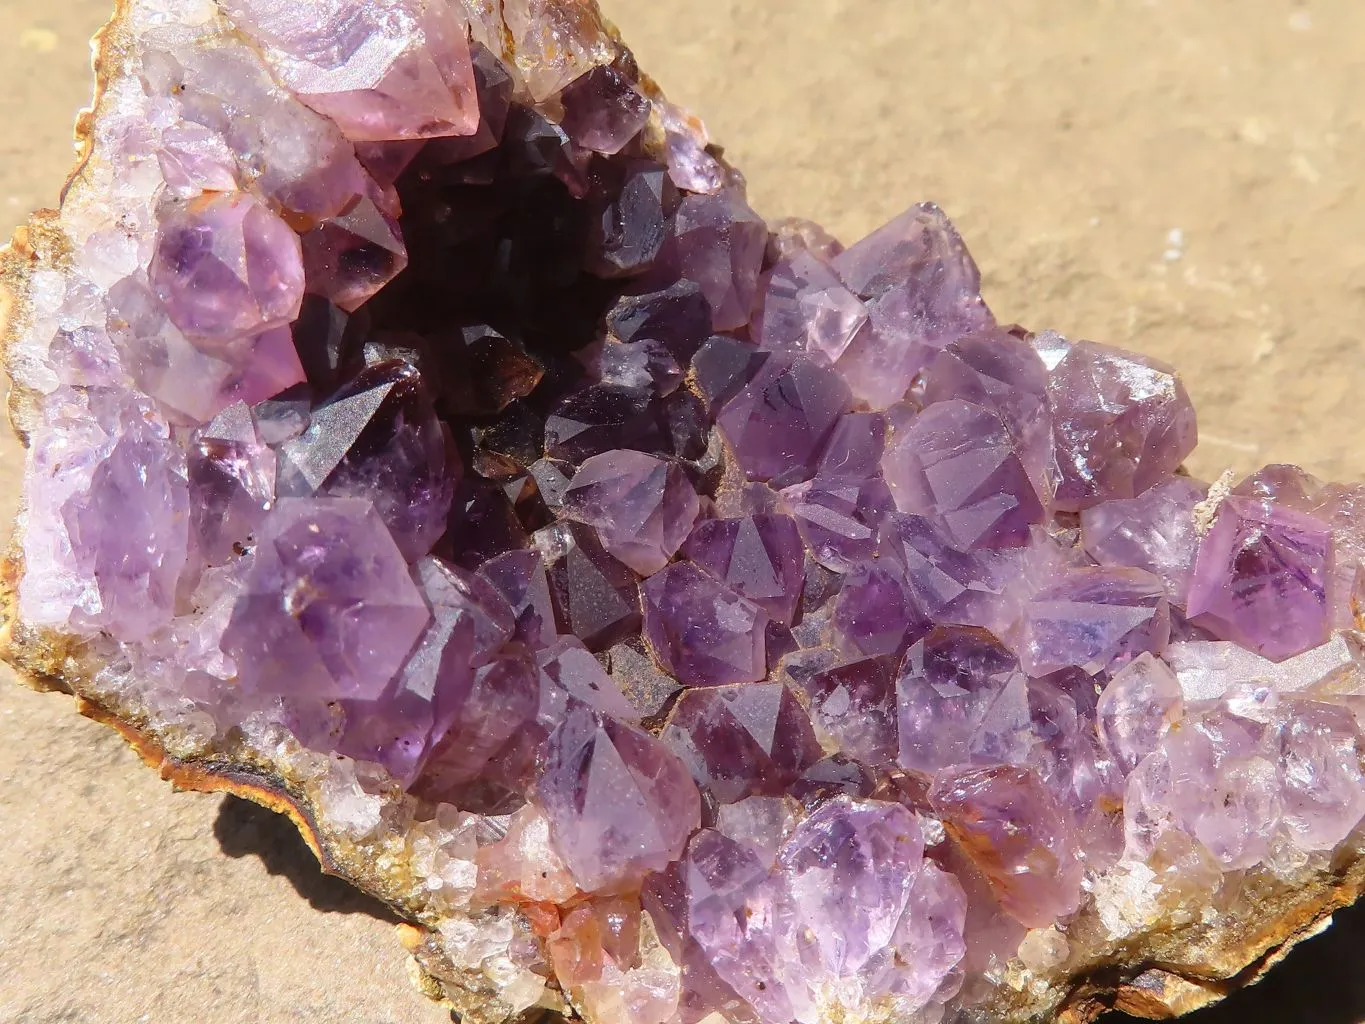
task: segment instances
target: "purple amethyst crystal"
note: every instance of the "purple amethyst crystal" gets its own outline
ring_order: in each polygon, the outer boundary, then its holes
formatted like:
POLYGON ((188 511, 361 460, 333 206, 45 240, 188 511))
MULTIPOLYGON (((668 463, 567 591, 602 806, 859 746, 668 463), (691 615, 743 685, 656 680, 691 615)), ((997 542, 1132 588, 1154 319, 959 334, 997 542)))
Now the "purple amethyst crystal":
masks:
POLYGON ((979 294, 980 275, 959 235, 938 207, 928 203, 918 205, 833 258, 831 265, 841 280, 867 306, 868 320, 856 333, 838 363, 854 394, 878 409, 899 401, 936 350, 972 331, 992 325, 993 320, 979 294))
POLYGON ((1043 522, 1047 514, 1034 480, 1021 459, 1018 444, 996 412, 955 398, 931 405, 895 435, 882 461, 883 472, 900 511, 926 516, 940 524, 962 551, 986 547, 1007 547, 1025 544, 1031 525, 1043 522))
POLYGON ((746 686, 689 690, 681 695, 660 738, 688 765, 699 785, 725 804, 759 793, 779 794, 822 754, 806 712, 786 686, 766 683, 746 686))
POLYGON ((679 466, 642 453, 623 450, 600 454, 585 461, 575 474, 564 496, 564 515, 593 527, 606 550, 644 577, 661 570, 686 539, 700 508, 695 492, 679 466))
POLYGON ((986 877, 1002 908, 1023 925, 1041 928, 1074 911, 1079 904, 1082 869, 1067 819, 1036 773, 1028 768, 1002 766, 944 773, 937 778, 928 797, 963 852, 986 877))
POLYGON ((1209 533, 1202 539, 1190 580, 1186 609, 1191 618, 1217 635, 1235 641, 1273 660, 1280 660, 1326 642, 1328 633, 1327 580, 1332 566, 1332 536, 1322 521, 1290 508, 1241 497, 1225 500, 1209 533))
POLYGON ((317 493, 372 501, 409 561, 428 553, 443 533, 460 467, 448 446, 446 429, 436 415, 419 374, 407 363, 387 362, 368 367, 315 411, 307 431, 281 447, 280 494, 299 496, 317 493))
POLYGON ((1112 347, 1081 341, 1070 346, 1065 356, 1051 371, 1048 388, 1060 481, 1056 496, 1057 507, 1077 511, 1106 500, 1133 498, 1174 472, 1196 445, 1197 431, 1193 406, 1174 371, 1160 362, 1112 347))
POLYGON ((859 299, 846 288, 826 263, 803 251, 767 272, 765 291, 751 333, 762 347, 769 350, 802 352, 832 363, 842 355, 859 329, 867 321, 867 313, 859 299))
POLYGON ((251 566, 222 638, 223 649, 236 663, 238 688, 244 692, 276 696, 373 699, 402 665, 432 615, 409 574, 404 556, 370 503, 356 498, 285 498, 278 503, 262 527, 251 566))
POLYGON ((319 25, 300 18, 289 6, 268 0, 235 0, 226 8, 235 21, 268 46, 267 57, 282 79, 304 102, 337 123, 353 141, 421 138, 472 133, 478 125, 474 81, 464 27, 454 11, 439 4, 397 3, 390 8, 357 9, 343 26, 326 19, 319 25))
POLYGON ((696 526, 683 548, 686 557, 742 596, 757 604, 774 620, 785 623, 793 621, 804 583, 803 546, 795 522, 788 516, 762 514, 743 518, 705 520, 696 526))
POLYGON ((645 581, 640 588, 644 617, 643 633, 660 665, 686 686, 713 686, 762 680, 766 671, 764 631, 768 616, 760 607, 690 563, 679 563, 669 566, 645 581))
POLYGON ((435 558, 425 558, 414 567, 414 576, 431 610, 431 620, 401 669, 375 699, 343 701, 344 727, 336 742, 337 752, 382 764, 406 783, 411 784, 429 753, 432 742, 445 736, 461 710, 461 694, 471 687, 474 672, 487 664, 513 632, 512 609, 489 584, 435 558))
POLYGON ((587 1, 227 1, 213 18, 128 0, 135 30, 122 32, 72 203, 30 236, 3 345, 29 443, 16 596, 0 644, 135 730, 182 769, 288 785, 334 863, 433 927, 418 957, 463 1010, 472 980, 500 1020, 555 1003, 592 1024, 868 1024, 1048 1015, 1076 969, 1158 998, 1127 974, 1158 936, 1196 927, 1221 980, 1228 908, 1244 893, 1345 892, 1365 812, 1360 719, 1365 688, 1365 493, 1280 466, 1210 488, 1182 474, 1197 435, 1189 399, 1172 369, 1141 354, 995 324, 966 246, 939 207, 921 203, 847 248, 810 222, 764 223, 699 122, 665 100, 587 1))
POLYGON ((1090 567, 1066 570, 1059 579, 1040 590, 1026 605, 1016 648, 1026 669, 1037 678, 1068 667, 1076 667, 1095 675, 1116 661, 1125 662, 1144 652, 1162 653, 1170 637, 1170 610, 1161 581, 1143 570, 1090 567))
POLYGON ((639 879, 646 871, 659 871, 682 856, 689 836, 700 824, 699 792, 682 763, 655 738, 631 726, 583 708, 571 711, 546 742, 544 767, 536 785, 536 797, 549 817, 552 839, 581 888, 589 891, 639 879))
POLYGON ((694 195, 684 198, 675 214, 672 227, 674 251, 672 257, 678 265, 681 277, 697 284, 710 307, 713 326, 718 330, 738 329, 748 323, 755 295, 767 238, 766 226, 734 190, 726 190, 714 195, 694 195))
POLYGON ((222 193, 207 195, 188 204, 163 223, 149 274, 152 286, 178 328, 210 350, 233 339, 290 323, 299 314, 304 288, 304 272, 299 239, 286 224, 249 193, 222 193))
POLYGON ((751 480, 773 481, 775 485, 797 482, 813 474, 821 449, 840 416, 849 409, 850 399, 848 387, 833 370, 820 366, 804 356, 773 355, 741 390, 721 409, 716 420, 733 448, 737 460, 751 480))

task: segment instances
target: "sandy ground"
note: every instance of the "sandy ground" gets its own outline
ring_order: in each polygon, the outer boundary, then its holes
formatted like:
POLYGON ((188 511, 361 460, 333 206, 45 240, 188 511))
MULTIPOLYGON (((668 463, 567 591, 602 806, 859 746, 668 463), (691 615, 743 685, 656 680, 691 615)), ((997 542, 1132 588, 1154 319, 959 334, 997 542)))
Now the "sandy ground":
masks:
MULTIPOLYGON (((1323 475, 1358 480, 1365 470, 1353 417, 1365 384, 1365 118, 1358 101, 1365 87, 1365 6, 1354 0, 1011 0, 783 0, 605 0, 650 73, 704 118, 748 176, 753 204, 766 215, 803 213, 851 241, 915 200, 934 198, 954 217, 984 270, 987 299, 1000 318, 1122 344, 1179 364, 1200 411, 1203 442, 1191 465, 1202 476, 1293 460, 1323 475)), ((436 1022, 446 1016, 415 994, 382 910, 317 872, 303 846, 273 817, 215 797, 174 794, 104 730, 77 718, 65 700, 0 683, 0 1022, 44 1022, 436 1022)), ((0 0, 0 234, 35 206, 53 203, 70 161, 69 124, 90 89, 86 41, 106 12, 96 0, 0 0)), ((1342 1024, 1365 1020, 1365 989, 1356 966, 1365 920, 1349 914, 1341 925, 1294 956, 1283 974, 1202 1020, 1342 1024)), ((10 505, 17 485, 17 448, 7 437, 0 445, 0 501, 10 505)))

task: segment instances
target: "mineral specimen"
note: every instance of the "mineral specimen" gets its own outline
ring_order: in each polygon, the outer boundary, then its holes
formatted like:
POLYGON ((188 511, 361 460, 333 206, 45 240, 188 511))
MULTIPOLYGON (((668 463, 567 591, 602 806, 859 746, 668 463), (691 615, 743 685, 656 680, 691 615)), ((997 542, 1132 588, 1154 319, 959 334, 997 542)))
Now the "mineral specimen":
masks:
POLYGON ((59 213, 39 214, 4 257, 13 415, 29 444, 20 524, 3 587, 6 656, 33 679, 73 691, 182 785, 235 789, 295 810, 328 866, 422 925, 412 944, 429 988, 477 1024, 541 1006, 606 1024, 757 1024, 1087 1019, 1110 1002, 1154 1013, 1197 1004, 1248 978, 1365 885, 1360 599, 1365 571, 1364 493, 1279 467, 1210 488, 1180 470, 1196 441, 1194 410, 1173 370, 1134 352, 998 325, 980 296, 978 270, 942 209, 921 203, 847 249, 812 224, 764 224, 697 121, 665 101, 586 0, 129 1, 112 27, 85 158, 59 213))

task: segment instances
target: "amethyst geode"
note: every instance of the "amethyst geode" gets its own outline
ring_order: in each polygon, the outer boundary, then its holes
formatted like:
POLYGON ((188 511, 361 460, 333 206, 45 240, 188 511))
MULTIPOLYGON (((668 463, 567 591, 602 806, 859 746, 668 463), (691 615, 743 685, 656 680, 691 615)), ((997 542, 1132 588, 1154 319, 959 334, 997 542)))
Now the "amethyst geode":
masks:
POLYGON ((847 250, 811 223, 764 224, 697 122, 667 103, 585 0, 132 1, 110 28, 86 158, 58 214, 39 215, 6 257, 14 418, 30 445, 7 603, 8 656, 32 677, 73 690, 182 784, 241 788, 294 807, 327 863, 422 924, 413 945, 432 991, 486 1023, 538 1006, 621 1024, 896 1022, 1085 1016, 1108 1002, 1155 1014, 1211 999, 1360 889, 1362 662, 1356 620, 1365 551, 1365 488, 1324 485, 1286 466, 1209 487, 1180 471, 1197 440, 1193 408, 1173 370, 1141 354, 999 324, 980 297, 977 267, 941 209, 921 203, 847 250))

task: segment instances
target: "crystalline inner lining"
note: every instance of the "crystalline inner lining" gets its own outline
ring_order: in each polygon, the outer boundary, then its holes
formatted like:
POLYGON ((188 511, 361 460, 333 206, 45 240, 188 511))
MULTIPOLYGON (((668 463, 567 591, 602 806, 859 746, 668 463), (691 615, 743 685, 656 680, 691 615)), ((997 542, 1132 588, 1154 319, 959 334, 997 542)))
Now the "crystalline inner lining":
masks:
POLYGON ((1357 624, 1364 492, 1278 465, 1213 490, 1180 470, 1196 441, 1194 411, 1173 369, 1134 352, 999 324, 980 296, 978 269, 943 211, 921 203, 847 249, 812 223, 764 223, 694 121, 661 98, 586 6, 563 2, 333 4, 321 18, 263 0, 241 0, 216 13, 132 6, 137 55, 106 96, 91 166, 62 213, 75 269, 32 274, 28 331, 9 353, 15 377, 39 397, 26 478, 18 611, 25 625, 75 637, 106 666, 87 685, 196 754, 243 752, 309 778, 330 828, 372 849, 393 834, 449 957, 490 984, 489 1020, 540 1002, 631 1024, 936 1019, 1085 960, 1092 911, 1113 943, 1247 879, 1325 869, 1365 817, 1357 624))

